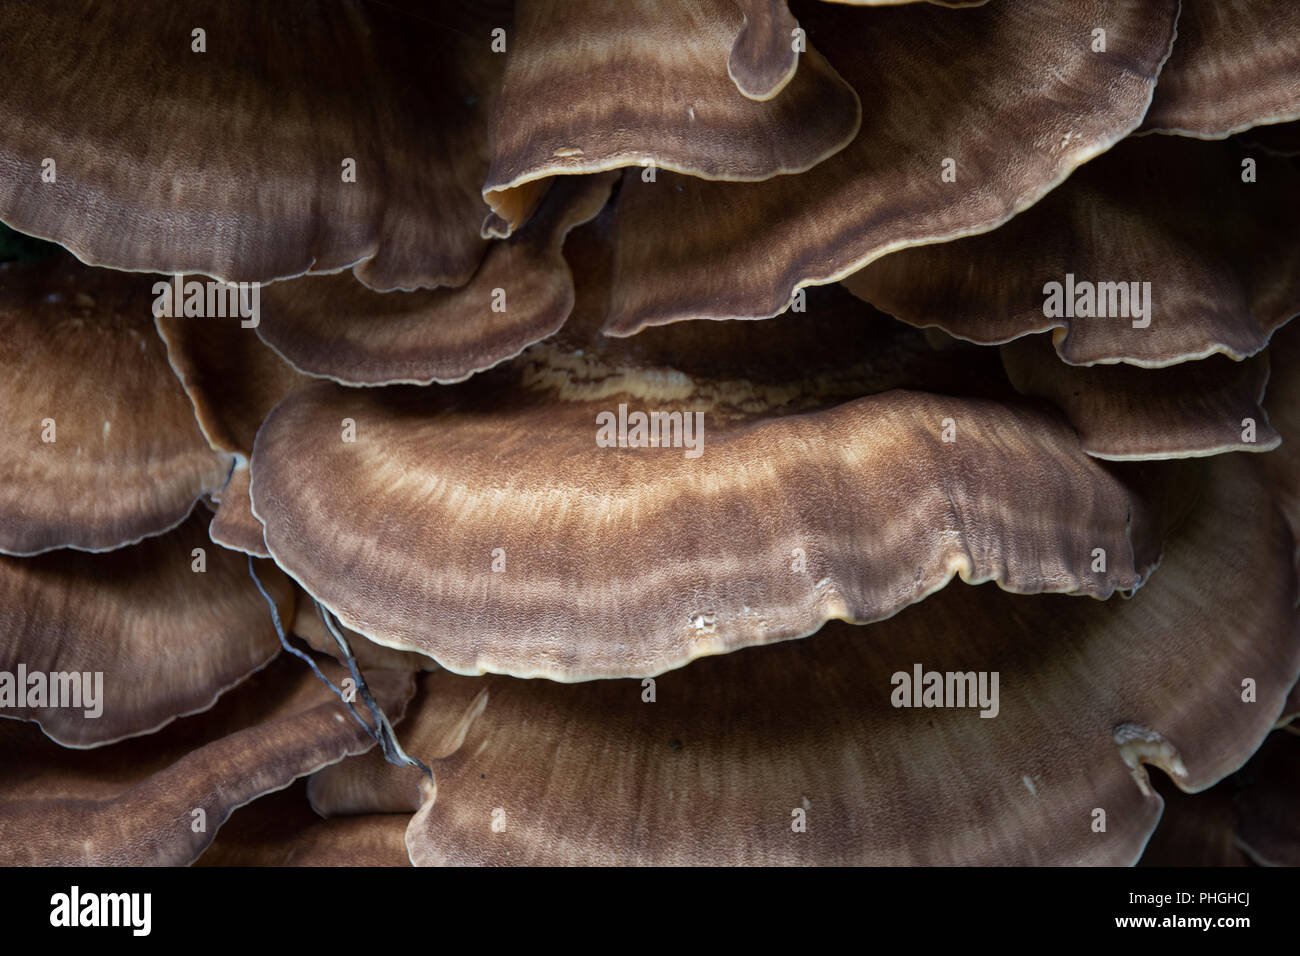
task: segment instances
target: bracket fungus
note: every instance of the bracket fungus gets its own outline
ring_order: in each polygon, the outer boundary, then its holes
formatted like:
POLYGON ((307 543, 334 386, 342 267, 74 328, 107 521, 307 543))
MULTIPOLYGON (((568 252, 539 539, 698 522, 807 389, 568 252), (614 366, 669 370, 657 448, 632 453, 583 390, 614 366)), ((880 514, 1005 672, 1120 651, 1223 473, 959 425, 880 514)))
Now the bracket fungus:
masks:
POLYGON ((802 68, 778 97, 759 102, 742 95, 727 75, 727 55, 742 20, 734 3, 700 0, 518 0, 515 13, 517 52, 506 61, 499 109, 491 119, 491 162, 483 197, 511 231, 527 219, 538 196, 537 181, 560 174, 599 172, 628 166, 653 167, 718 181, 753 181, 804 171, 845 147, 857 133, 862 111, 857 95, 813 49, 808 51, 802 68))
MULTIPOLYGON (((1100 597, 1139 586, 1145 573, 1139 505, 1116 479, 1091 463, 1064 422, 1036 410, 902 392, 861 399, 824 412, 709 431, 707 467, 697 468, 689 449, 614 458, 593 442, 600 416, 640 398, 623 392, 603 402, 552 403, 436 401, 421 393, 356 394, 316 385, 278 405, 259 435, 252 472, 253 505, 272 557, 349 626, 386 645, 424 651, 457 673, 500 672, 565 680, 652 675, 706 654, 808 634, 830 618, 877 621, 941 587, 955 574, 972 583, 996 578, 1009 590, 1075 592, 1100 597), (906 495, 867 476, 892 471, 914 476, 906 495), (951 452, 940 438, 944 418, 962 422, 964 438, 951 452), (351 417, 365 435, 354 444, 338 441, 338 421, 351 417), (1093 574, 1091 551, 1098 546, 1114 557, 1106 573, 1093 574), (365 534, 380 513, 394 533, 365 534), (793 572, 791 553, 802 545, 808 562, 793 572), (1034 486, 1030 498, 1008 480, 1014 474, 1034 486), (494 556, 506 562, 509 577, 493 572, 494 556), (547 467, 556 455, 566 462, 562 475, 547 467), (351 510, 362 502, 372 511, 367 519, 351 510)), ((696 412, 665 411, 676 440, 696 412)))
POLYGON ((607 201, 614 177, 608 175, 560 177, 549 186, 527 227, 491 247, 471 281, 457 289, 379 294, 343 275, 305 279, 269 286, 257 334, 289 363, 309 376, 327 377, 346 385, 426 384, 459 382, 514 355, 558 330, 574 306, 573 282, 561 249, 570 230, 598 214, 607 201))
POLYGON ((1086 368, 1062 364, 1047 342, 1027 336, 1000 347, 1009 377, 1021 391, 1046 398, 1067 414, 1089 455, 1112 460, 1137 460, 1216 455, 1228 451, 1273 451, 1282 441, 1261 406, 1269 376, 1269 357, 1266 352, 1236 363, 1222 356, 1156 369, 1143 369, 1123 364, 1086 368))
POLYGON ((1300 65, 1297 61, 1295 45, 1300 28, 1300 8, 1287 0, 1181 0, 1177 43, 1163 73, 1142 129, 1213 140, 1258 125, 1300 119, 1300 65))
MULTIPOLYGON (((208 545, 205 522, 195 515, 176 530, 108 555, 58 550, 27 559, 0 557, 0 597, 6 632, 0 659, 0 715, 38 721, 48 735, 66 746, 93 746, 153 731, 177 716, 208 708, 219 694, 265 664, 280 650, 265 602, 249 579, 244 558, 208 545)), ((261 573, 286 615, 293 606, 293 594, 285 577, 272 565, 261 573)))
POLYGON ((0 684, 0 865, 1201 865, 1297 864, 1295 719, 1300 712, 1300 56, 1300 7, 1288 0, 574 0, 0 3, 0 684))
MULTIPOLYGON (((837 622, 812 639, 713 658, 658 678, 654 705, 642 703, 643 681, 604 681, 567 685, 494 676, 486 681, 441 673, 429 676, 408 720, 411 745, 431 759, 437 785, 411 821, 406 841, 416 864, 776 864, 1133 863, 1160 815, 1161 799, 1147 785, 1145 765, 1158 766, 1185 790, 1197 791, 1240 767, 1266 734, 1300 667, 1300 624, 1293 612, 1297 581, 1284 560, 1291 540, 1253 458, 1218 458, 1196 505, 1170 541, 1160 571, 1129 601, 1094 602, 1050 595, 1023 597, 984 587, 952 587, 868 630, 870 641, 837 622), (931 702, 914 717, 894 709, 900 671, 910 674, 914 663, 963 676, 994 665, 1002 678, 996 717, 982 720, 973 696, 956 709, 931 702), (1276 675, 1259 686, 1260 707, 1242 707, 1231 677, 1246 671, 1276 675), (495 808, 504 808, 511 825, 488 841, 479 835, 495 808), (1247 608, 1231 604, 1233 589, 1250 586, 1256 598, 1247 608), (1106 808, 1107 828, 1099 834, 1087 825, 1093 807, 1106 808), (1200 559, 1226 539, 1231 542, 1218 565, 1200 559), (792 809, 806 811, 807 831, 791 830, 792 809), (1195 710, 1177 703, 1186 692, 1199 695, 1195 710)), ((333 810, 345 793, 344 812, 377 812, 415 794, 415 778, 365 760, 344 762, 329 771, 333 810)))
POLYGON ((0 423, 6 439, 0 445, 0 552, 22 556, 65 547, 104 552, 165 531, 182 522, 200 496, 222 487, 231 459, 207 447, 181 387, 168 367, 165 349, 153 333, 148 283, 143 278, 84 267, 62 254, 38 263, 0 263, 0 355, 6 374, 0 377, 0 423))
MULTIPOLYGON (((285 787, 295 779, 367 749, 374 742, 346 714, 342 705, 313 675, 286 656, 202 715, 175 723, 158 734, 88 751, 66 750, 12 722, 0 722, 7 760, 4 791, 0 796, 0 863, 7 866, 41 864, 185 865, 197 858, 232 811, 258 797, 285 787)), ((386 709, 399 716, 414 688, 409 672, 374 671, 371 681, 386 709)), ((340 674, 336 665, 321 663, 327 673, 340 674)))
POLYGON ((1040 203, 998 230, 952 242, 907 249, 879 260, 844 280, 851 291, 898 319, 919 326, 937 326, 954 336, 985 344, 1004 342, 1030 333, 1050 331, 1060 358, 1073 365, 1125 362, 1155 368, 1223 353, 1237 360, 1261 351, 1272 332, 1300 311, 1300 241, 1289 224, 1300 216, 1300 171, 1293 162, 1235 140, 1210 143, 1164 137, 1131 138, 1084 167, 1040 203))
POLYGON ((509 4, 440 2, 422 16, 425 3, 305 2, 284 9, 252 0, 210 0, 184 5, 158 0, 106 5, 87 18, 77 4, 7 0, 0 8, 0 56, 8 80, 0 88, 0 114, 10 119, 0 149, 0 220, 22 231, 57 241, 91 264, 138 271, 201 273, 229 281, 262 281, 356 266, 357 278, 377 289, 460 286, 472 275, 487 245, 478 232, 486 213, 479 188, 486 171, 487 110, 495 94, 501 65, 474 33, 509 15, 509 4), (437 116, 429 126, 409 121, 414 116, 437 116))
MULTIPOLYGON (((807 346, 793 391, 764 379, 756 354, 787 352, 802 334, 794 314, 749 331, 748 351, 734 351, 733 325, 712 323, 659 335, 658 348, 580 335, 535 347, 493 373, 452 389, 348 389, 324 383, 297 391, 278 404, 259 431, 252 459, 252 504, 273 559, 348 626, 381 644, 425 653, 459 674, 494 672, 567 681, 653 675, 698 657, 809 634, 829 619, 877 621, 941 588, 955 575, 1022 593, 1069 592, 1102 598, 1140 586, 1158 551, 1158 535, 1134 491, 1090 459, 1060 416, 1019 402, 906 391, 892 366, 848 384, 828 373, 814 378, 807 346), (709 371, 692 375, 659 362, 686 353, 709 371), (1009 480, 1013 474, 1033 484, 1031 497, 1009 480), (828 382, 849 395, 814 396, 828 382), (1112 557, 1101 569, 1093 566, 1096 547, 1112 557), (371 533, 378 515, 388 530, 371 533)), ((820 360, 833 370, 853 365, 834 332, 871 313, 859 308, 824 323, 820 360)), ((596 270, 586 276, 594 297, 577 308, 583 315, 604 301, 596 270)), ((601 258, 597 241, 583 244, 585 262, 601 258)))
POLYGON ((924 4, 864 10, 815 3, 800 13, 800 23, 864 103, 862 126, 851 144, 802 175, 784 176, 757 183, 713 182, 666 173, 647 183, 634 171, 625 175, 620 200, 615 289, 606 326, 610 334, 629 335, 647 325, 697 318, 761 318, 784 311, 799 287, 835 281, 895 249, 988 231, 1035 203, 1080 165, 1114 145, 1140 123, 1172 41, 1177 3, 1079 3, 1073 0, 1047 0, 1031 4, 996 3, 954 11, 924 4), (1088 53, 1088 30, 1099 21, 1109 25, 1107 53, 1088 53), (728 275, 728 295, 719 295, 714 278, 728 275), (960 124, 950 119, 954 102, 964 107, 960 124))

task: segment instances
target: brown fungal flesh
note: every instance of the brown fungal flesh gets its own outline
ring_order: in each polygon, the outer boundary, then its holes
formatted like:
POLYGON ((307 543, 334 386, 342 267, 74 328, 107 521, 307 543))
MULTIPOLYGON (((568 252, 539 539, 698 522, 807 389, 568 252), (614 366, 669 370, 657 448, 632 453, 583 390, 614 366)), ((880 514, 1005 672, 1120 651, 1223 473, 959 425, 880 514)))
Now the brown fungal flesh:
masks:
MULTIPOLYGON (((600 681, 568 685, 498 676, 480 680, 441 672, 429 676, 406 728, 411 750, 431 760, 437 784, 411 822, 406 839, 414 863, 552 863, 1132 863, 1160 816, 1161 799, 1149 786, 1145 764, 1161 768, 1182 790, 1199 791, 1240 767, 1266 734, 1300 667, 1290 531, 1270 503, 1268 483, 1251 455, 1213 459, 1195 506, 1171 538, 1157 574, 1129 601, 1088 602, 1052 594, 1030 597, 956 585, 882 623, 859 629, 833 622, 813 639, 704 659, 657 679, 652 706, 640 681, 600 681), (899 670, 910 675, 914 661, 937 671, 980 671, 994 661, 1002 676, 997 719, 981 719, 976 707, 900 710, 890 704, 899 670), (1259 706, 1242 706, 1236 676, 1260 673, 1259 706), (504 808, 510 826, 487 841, 479 836, 495 808, 504 808), (1090 812, 1099 805, 1108 811, 1104 837, 1089 829, 1090 812), (1248 581, 1256 600, 1239 607, 1226 598, 1248 581), (791 832, 792 807, 814 821, 805 832, 791 832), (1198 695, 1198 708, 1180 706, 1189 687, 1198 695), (1168 653, 1149 654, 1152 639, 1167 643, 1168 653), (1200 558, 1212 544, 1217 562, 1200 558)), ((416 775, 383 768, 367 757, 330 770, 334 805, 373 813, 361 796, 399 806, 416 792, 416 775)))
POLYGON ((63 254, 35 263, 0 263, 0 397, 0 421, 7 438, 0 446, 0 552, 24 556, 65 546, 90 551, 107 551, 168 530, 183 521, 201 495, 221 488, 231 467, 231 458, 207 446, 183 390, 168 366, 166 352, 152 328, 152 277, 89 269, 63 254))
POLYGON ((481 0, 68 3, 0 2, 0 626, 0 865, 942 865, 1295 864, 1295 721, 1300 709, 1300 245, 1298 8, 1287 0, 481 0))

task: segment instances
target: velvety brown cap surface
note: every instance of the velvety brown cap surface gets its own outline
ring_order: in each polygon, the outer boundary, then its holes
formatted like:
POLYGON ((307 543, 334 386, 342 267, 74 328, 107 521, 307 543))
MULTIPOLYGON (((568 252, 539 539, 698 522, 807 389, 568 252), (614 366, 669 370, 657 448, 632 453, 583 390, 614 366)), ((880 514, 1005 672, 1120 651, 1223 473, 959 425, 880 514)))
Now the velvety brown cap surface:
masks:
POLYGON ((8 0, 0 6, 0 55, 8 78, 0 92, 0 114, 8 118, 0 150, 0 218, 18 230, 58 241, 87 263, 143 271, 201 273, 233 281, 261 281, 358 265, 357 277, 378 290, 463 284, 475 270, 486 245, 478 232, 486 210, 479 191, 487 168, 486 115, 503 66, 490 50, 489 28, 510 16, 504 4, 326 2, 262 3, 257 0, 140 0, 124 4, 30 3, 8 0), (55 182, 41 179, 45 158, 55 160, 55 182), (205 30, 201 53, 195 29, 205 30))
POLYGON ((660 171, 654 182, 644 182, 640 169, 626 172, 620 197, 615 292, 606 326, 613 334, 628 335, 645 326, 695 318, 757 318, 781 313, 800 286, 836 281, 883 254, 914 244, 946 240, 992 229, 1037 201, 1080 164, 1103 152, 1137 126, 1148 106, 1156 76, 1172 42, 1177 4, 1171 0, 1137 4, 1104 0, 1045 0, 1033 3, 993 3, 973 9, 949 10, 922 4, 866 10, 816 3, 801 9, 799 23, 864 103, 862 128, 849 146, 802 174, 753 183, 710 182, 660 171), (1107 53, 1092 53, 1090 30, 1107 29, 1107 53), (944 181, 945 161, 952 160, 956 181, 944 181))
MULTIPOLYGON (((92 751, 67 751, 39 735, 35 728, 4 721, 0 725, 6 755, 5 784, 0 800, 0 864, 18 866, 47 865, 186 865, 198 857, 233 810, 327 764, 368 749, 374 743, 333 694, 298 660, 285 655, 202 716, 178 722, 159 734, 92 751), (198 828, 196 810, 203 810, 203 829, 198 828)), ((379 702, 391 716, 398 717, 413 690, 409 673, 376 671, 368 681, 379 702)), ((321 669, 337 683, 346 672, 325 661, 321 669)))
MULTIPOLYGON (((197 515, 169 533, 105 555, 61 550, 29 558, 0 557, 0 614, 5 622, 0 667, 17 684, 18 667, 43 676, 46 697, 40 706, 17 707, 18 699, 6 700, 0 676, 0 716, 37 721, 49 736, 67 746, 86 748, 153 731, 178 716, 206 709, 222 693, 267 663, 280 649, 266 602, 249 576, 247 559, 210 544, 204 519, 197 515), (56 690, 53 674, 71 674, 74 682, 98 695, 97 705, 63 706, 72 685, 56 690), (82 677, 95 682, 87 689, 82 677)), ((258 575, 286 617, 292 613, 294 598, 289 582, 270 562, 259 562, 258 575)))
POLYGON ((1049 329, 1059 356, 1070 364, 1126 363, 1157 368, 1219 353, 1240 359, 1265 347, 1272 332, 1300 311, 1300 239, 1290 224, 1300 217, 1300 171, 1293 163, 1237 140, 1209 143, 1173 137, 1132 138, 1085 166, 1040 203, 994 231, 952 242, 903 250, 874 262, 844 281, 849 290, 901 320, 919 326, 936 326, 960 338, 989 345, 1049 329), (1049 283, 1057 283, 1060 301, 1054 304, 1049 283), (1092 294, 1092 317, 1083 315, 1092 294), (1253 181, 1246 181, 1248 160, 1253 181))
POLYGON ((1300 33, 1300 6, 1288 0, 1181 0, 1177 42, 1161 76, 1143 128, 1205 138, 1217 138, 1263 123, 1275 123, 1300 118, 1300 61, 1295 40, 1300 33))
POLYGON ((168 365, 166 350, 152 328, 153 277, 90 269, 61 254, 36 264, 0 263, 0 429, 6 437, 0 444, 0 552, 23 555, 64 547, 95 551, 114 549, 169 529, 183 520, 201 495, 221 488, 231 467, 231 458, 208 447, 184 392, 168 365))
POLYGON ((1161 567, 1132 599, 1100 602, 955 585, 883 623, 861 628, 835 623, 810 639, 703 660, 656 679, 651 703, 644 680, 573 684, 435 674, 405 732, 409 750, 433 757, 451 732, 468 725, 455 753, 433 765, 438 790, 411 822, 406 841, 416 864, 829 864, 1132 864, 1161 814, 1144 765, 1157 766, 1185 790, 1201 790, 1240 767, 1265 737, 1300 665, 1290 533, 1274 507, 1254 455, 1213 458, 1201 501, 1168 544, 1161 567), (910 676, 917 663, 929 672, 999 672, 998 716, 982 719, 978 707, 902 708, 891 705, 899 671, 910 676), (1258 702, 1242 701, 1242 678, 1258 680, 1258 702), (1099 808, 1105 815, 1105 832, 1093 830, 1099 808), (791 826, 802 812, 805 832, 791 826))

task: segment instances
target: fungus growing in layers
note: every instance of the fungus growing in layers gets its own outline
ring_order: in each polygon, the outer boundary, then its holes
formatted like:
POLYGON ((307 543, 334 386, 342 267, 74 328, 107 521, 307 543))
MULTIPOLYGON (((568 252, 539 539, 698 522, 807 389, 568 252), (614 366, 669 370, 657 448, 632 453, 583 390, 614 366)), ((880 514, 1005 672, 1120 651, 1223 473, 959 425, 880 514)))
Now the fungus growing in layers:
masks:
MULTIPOLYGON (((0 96, 0 218, 78 254, 0 268, 0 316, 14 329, 16 382, 6 387, 23 436, 38 405, 60 402, 56 423, 111 409, 112 429, 57 451, 12 444, 0 480, 1 583, 9 582, 11 670, 103 674, 109 712, 3 704, 0 839, 18 862, 248 863, 645 862, 1133 862, 1144 850, 1170 790, 1169 819, 1269 763, 1297 704, 1295 252, 1294 68, 1271 29, 1293 15, 1268 1, 1231 5, 1225 21, 1207 3, 844 4, 679 0, 668 3, 367 3, 41 8, 0 1, 0 50, 17 69, 0 96), (154 277, 262 281, 260 321, 148 311, 154 277)), ((1188 816, 1217 860, 1286 860, 1288 775, 1267 773, 1250 817, 1188 816)), ((0 259, 29 246, 0 235, 0 259)))

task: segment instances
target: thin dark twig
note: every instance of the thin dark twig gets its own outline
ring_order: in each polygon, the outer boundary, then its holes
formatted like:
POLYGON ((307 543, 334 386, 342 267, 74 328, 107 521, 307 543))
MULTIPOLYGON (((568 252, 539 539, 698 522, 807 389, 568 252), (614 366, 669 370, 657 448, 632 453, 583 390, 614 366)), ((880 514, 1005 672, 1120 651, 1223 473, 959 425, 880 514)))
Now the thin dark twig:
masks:
POLYGON ((331 611, 318 600, 313 599, 324 624, 343 654, 363 699, 375 720, 378 730, 377 739, 382 747, 385 757, 389 762, 399 766, 415 766, 433 780, 432 771, 423 763, 407 754, 398 741, 390 721, 371 694, 349 642, 331 611))
POLYGON ((264 588, 257 575, 251 554, 248 558, 249 573, 259 591, 267 602, 270 608, 274 626, 281 645, 284 650, 306 662, 314 673, 345 705, 357 721, 376 742, 380 742, 380 731, 370 726, 347 699, 343 691, 325 676, 311 657, 289 644, 275 602, 264 588))

